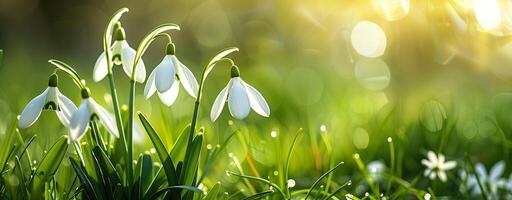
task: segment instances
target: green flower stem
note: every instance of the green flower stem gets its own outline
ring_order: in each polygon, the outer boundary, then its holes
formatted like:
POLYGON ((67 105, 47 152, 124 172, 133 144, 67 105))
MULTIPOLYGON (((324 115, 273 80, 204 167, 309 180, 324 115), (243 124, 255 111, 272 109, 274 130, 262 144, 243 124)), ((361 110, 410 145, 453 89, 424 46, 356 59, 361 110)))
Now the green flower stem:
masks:
POLYGON ((128 119, 126 131, 126 135, 127 153, 126 158, 127 162, 126 164, 127 170, 129 174, 127 178, 130 184, 133 180, 133 167, 132 165, 133 155, 132 147, 133 149, 132 142, 132 138, 134 115, 135 92, 135 80, 131 78, 130 83, 128 111, 128 119))
POLYGON ((186 157, 190 154, 191 148, 192 143, 195 131, 196 124, 199 111, 200 101, 201 103, 202 91, 204 86, 204 82, 208 75, 217 63, 223 61, 227 61, 231 63, 231 65, 235 65, 234 64, 233 60, 224 57, 235 51, 238 51, 238 48, 231 47, 223 50, 216 54, 204 68, 200 81, 199 86, 197 93, 197 97, 194 105, 194 109, 192 118, 190 131, 189 133, 187 146, 186 153, 186 157))

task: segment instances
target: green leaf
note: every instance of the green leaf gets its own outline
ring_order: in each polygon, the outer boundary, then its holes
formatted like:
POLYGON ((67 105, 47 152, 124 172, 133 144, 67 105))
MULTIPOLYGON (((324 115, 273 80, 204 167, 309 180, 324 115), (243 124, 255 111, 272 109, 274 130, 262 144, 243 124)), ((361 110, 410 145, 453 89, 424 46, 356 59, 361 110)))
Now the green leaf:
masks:
POLYGON ((136 177, 135 189, 137 190, 136 193, 139 196, 138 199, 142 199, 143 198, 145 189, 149 186, 150 181, 152 177, 153 171, 153 162, 150 155, 146 154, 144 154, 139 157, 135 172, 139 173, 136 177))
POLYGON ((223 58, 228 55, 236 51, 239 51, 239 49, 235 47, 230 47, 222 50, 213 57, 205 68, 202 77, 202 82, 204 82, 204 81, 208 75, 213 69, 216 63, 223 58))
MULTIPOLYGON (((164 171, 166 175, 168 183, 169 186, 173 186, 178 185, 178 177, 172 160, 168 153, 168 152, 164 145, 159 136, 145 117, 141 112, 138 112, 138 115, 141 121, 141 122, 145 129, 153 144, 162 163, 164 171)), ((179 199, 179 194, 178 197, 179 199)))
POLYGON ((220 182, 219 182, 215 184, 212 188, 207 194, 203 200, 216 200, 219 193, 220 192, 221 184, 220 182))
POLYGON ((134 80, 135 70, 136 72, 136 67, 140 59, 146 50, 155 38, 163 33, 163 32, 171 30, 180 30, 179 26, 175 24, 171 23, 167 23, 159 26, 155 28, 143 38, 138 47, 134 58, 133 65, 133 70, 131 76, 130 76, 132 80, 134 80))
POLYGON ((176 185, 178 186, 173 186, 165 188, 153 194, 148 198, 151 200, 156 199, 162 195, 172 190, 176 190, 177 189, 179 190, 184 189, 190 191, 199 193, 202 192, 201 190, 195 187, 182 185, 176 185))
POLYGON ((199 134, 199 135, 195 137, 193 141, 191 146, 191 150, 190 154, 186 155, 180 177, 180 183, 183 185, 192 185, 195 181, 199 160, 201 149, 202 147, 203 135, 199 134))
POLYGON ((23 199, 27 194, 27 190, 26 185, 25 176, 23 172, 23 168, 22 168, 20 160, 18 156, 15 156, 16 166, 18 166, 16 171, 18 174, 18 178, 21 179, 20 184, 21 190, 24 192, 21 195, 21 199, 23 199))
POLYGON ((96 190, 93 186, 92 183, 86 173, 83 172, 85 171, 82 166, 77 163, 73 158, 70 158, 70 163, 72 166, 76 174, 84 186, 85 192, 86 190, 85 196, 86 194, 89 198, 87 199, 99 199, 99 197, 96 190))
POLYGON ((63 136, 58 139, 56 143, 50 148, 46 154, 42 159, 34 173, 30 183, 31 193, 34 194, 38 194, 42 195, 44 193, 45 183, 50 180, 55 173, 59 167, 67 152, 68 144, 68 136, 63 136))
POLYGON ((287 180, 289 180, 289 166, 294 147, 300 135, 301 132, 302 134, 302 128, 300 128, 297 132, 295 136, 288 152, 287 159, 286 158, 285 173, 285 186, 288 197, 290 197, 290 194, 287 180))
POLYGON ((172 158, 175 160, 183 160, 185 156, 188 139, 188 134, 190 131, 190 124, 184 128, 182 132, 177 139, 172 148, 170 154, 171 158, 172 158))
POLYGON ((286 195, 281 189, 279 186, 266 179, 261 178, 259 177, 244 175, 231 172, 228 171, 227 173, 230 175, 232 175, 243 178, 260 182, 268 185, 271 186, 279 192, 283 198, 283 199, 287 199, 286 195))
POLYGON ((119 174, 106 154, 99 146, 95 146, 92 151, 92 154, 94 158, 95 163, 97 163, 97 167, 100 171, 102 180, 107 188, 103 188, 108 190, 109 194, 108 195, 109 197, 113 196, 114 192, 114 189, 116 185, 121 183, 121 180, 119 174))

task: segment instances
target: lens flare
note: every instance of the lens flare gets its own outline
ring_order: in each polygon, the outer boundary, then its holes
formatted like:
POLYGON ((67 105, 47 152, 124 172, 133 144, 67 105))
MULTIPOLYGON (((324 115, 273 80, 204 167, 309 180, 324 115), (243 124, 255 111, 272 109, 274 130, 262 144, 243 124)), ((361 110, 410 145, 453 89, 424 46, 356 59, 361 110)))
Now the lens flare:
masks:
POLYGON ((379 12, 380 10, 388 21, 393 21, 401 19, 408 15, 410 8, 410 1, 408 0, 374 0, 373 3, 378 9, 379 12))
POLYGON ((356 63, 355 70, 355 76, 358 81, 361 85, 367 89, 375 91, 379 91, 385 89, 389 84, 391 77, 390 71, 387 66, 385 62, 380 59, 376 58, 363 58, 356 63))

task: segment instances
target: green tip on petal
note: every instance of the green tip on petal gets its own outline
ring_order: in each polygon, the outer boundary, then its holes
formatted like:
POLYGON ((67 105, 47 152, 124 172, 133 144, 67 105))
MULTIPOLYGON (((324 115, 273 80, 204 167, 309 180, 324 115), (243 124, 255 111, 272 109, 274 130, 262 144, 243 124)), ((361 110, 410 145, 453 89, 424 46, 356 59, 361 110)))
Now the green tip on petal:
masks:
POLYGON ((89 88, 85 87, 87 88, 83 88, 81 91, 81 95, 83 99, 89 98, 90 96, 90 92, 89 88))
POLYGON ((120 40, 124 40, 126 39, 126 35, 123 27, 122 27, 120 22, 117 22, 114 29, 115 31, 115 40, 120 41, 120 40))
POLYGON ((52 74, 49 78, 48 86, 51 87, 57 87, 58 83, 58 78, 57 74, 53 73, 55 74, 52 74))
POLYGON ((240 72, 238 67, 235 65, 233 65, 231 69, 231 78, 238 77, 240 76, 240 72))
POLYGON ((166 54, 169 55, 174 55, 175 53, 175 47, 174 43, 168 43, 166 49, 166 54))

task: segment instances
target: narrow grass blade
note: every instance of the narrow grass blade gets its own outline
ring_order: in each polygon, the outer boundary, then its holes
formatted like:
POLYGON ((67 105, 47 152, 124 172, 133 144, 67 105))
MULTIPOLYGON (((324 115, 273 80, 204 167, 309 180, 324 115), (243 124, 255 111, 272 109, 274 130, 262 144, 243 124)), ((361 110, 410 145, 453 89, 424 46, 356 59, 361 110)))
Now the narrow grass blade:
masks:
POLYGON ((136 192, 138 193, 139 197, 139 199, 143 199, 145 189, 148 187, 153 173, 153 162, 150 155, 146 154, 144 154, 140 156, 139 163, 136 164, 139 166, 136 171, 139 173, 137 183, 138 181, 138 188, 134 188, 139 190, 136 192))
POLYGON ((166 193, 172 190, 180 190, 182 189, 187 190, 193 192, 199 193, 203 192, 199 189, 195 187, 182 185, 175 185, 177 186, 173 186, 165 188, 151 195, 148 199, 151 200, 157 199, 157 198, 166 193))
POLYGON ((268 196, 273 194, 275 192, 270 190, 271 191, 266 191, 255 194, 245 198, 242 200, 251 200, 260 199, 268 196))
MULTIPOLYGON (((176 169, 174 167, 173 161, 169 155, 167 150, 164 145, 159 136, 145 117, 141 112, 138 112, 138 114, 142 124, 144 127, 154 146, 161 161, 163 165, 163 168, 167 178, 168 184, 170 186, 174 186, 178 185, 178 177, 176 173, 176 169)), ((179 193, 177 196, 178 196, 179 199, 179 193)))
POLYGON ((318 178, 309 189, 304 199, 306 200, 311 194, 311 193, 320 182, 320 181, 331 173, 333 172, 339 167, 343 164, 345 163, 343 162, 341 162, 336 165, 336 166, 329 170, 318 178))
POLYGON ((293 140, 289 150, 288 151, 285 168, 285 186, 286 194, 290 197, 289 187, 288 186, 289 172, 289 166, 290 162, 294 147, 299 137, 302 132, 302 128, 300 128, 297 132, 293 140))
POLYGON ((70 162, 76 174, 82 183, 85 191, 87 192, 84 194, 88 196, 88 199, 99 199, 99 194, 98 196, 97 192, 93 186, 92 183, 82 167, 72 158, 70 158, 70 162))
POLYGON ((258 177, 251 176, 238 174, 237 173, 229 172, 230 171, 226 172, 230 175, 232 175, 247 179, 257 181, 268 185, 275 189, 281 194, 284 199, 287 199, 287 197, 285 193, 283 192, 279 186, 275 184, 268 180, 258 177))
POLYGON ((23 192, 21 195, 21 199, 25 198, 27 195, 27 189, 26 185, 27 183, 25 179, 25 174, 24 176, 23 168, 22 168, 20 160, 18 156, 15 156, 16 166, 18 166, 16 171, 18 174, 18 178, 21 179, 20 187, 23 192))
POLYGON ((351 183, 351 181, 348 181, 333 192, 323 199, 324 200, 328 200, 333 197, 343 189, 343 188, 351 183))
POLYGON ((197 186, 200 184, 207 174, 211 166, 218 156, 220 152, 222 152, 233 137, 234 136, 238 133, 238 130, 236 130, 219 146, 221 147, 216 147, 212 153, 209 157, 202 171, 202 173, 197 182, 196 185, 197 186))
POLYGON ((67 136, 62 136, 48 151, 42 159, 34 173, 29 185, 30 185, 32 195, 33 194, 44 194, 45 183, 50 180, 50 179, 55 173, 59 167, 67 152, 68 146, 68 140, 67 136))

